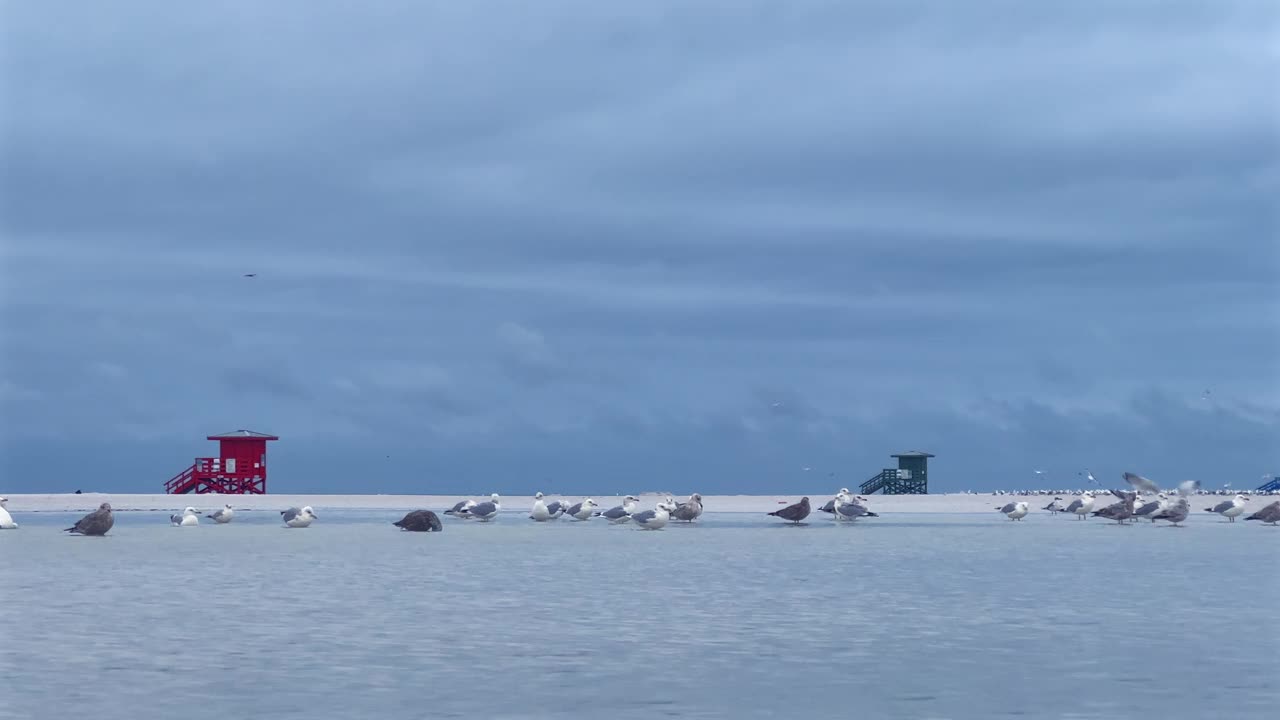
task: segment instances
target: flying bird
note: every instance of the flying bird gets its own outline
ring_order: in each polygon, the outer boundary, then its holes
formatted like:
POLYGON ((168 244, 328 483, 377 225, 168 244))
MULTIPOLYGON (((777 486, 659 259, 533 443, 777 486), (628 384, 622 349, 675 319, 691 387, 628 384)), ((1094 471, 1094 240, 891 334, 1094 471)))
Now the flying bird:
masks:
POLYGON ((245 273, 242 277, 249 278, 253 278, 257 277, 257 273, 245 273))

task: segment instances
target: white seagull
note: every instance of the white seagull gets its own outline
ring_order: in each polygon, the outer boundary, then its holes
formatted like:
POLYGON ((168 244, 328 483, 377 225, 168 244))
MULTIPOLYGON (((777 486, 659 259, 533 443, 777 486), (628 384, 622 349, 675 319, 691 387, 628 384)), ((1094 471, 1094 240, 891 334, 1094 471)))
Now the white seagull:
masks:
POLYGON ((300 509, 293 507, 281 512, 282 520, 287 527, 294 528, 306 528, 318 517, 310 506, 306 506, 300 509))
POLYGON ((1093 509, 1096 499, 1091 491, 1086 491, 1078 498, 1070 503, 1064 511, 1074 513, 1078 519, 1085 519, 1093 509))
POLYGON ((1237 494, 1233 499, 1225 501, 1211 508, 1205 508, 1205 511, 1215 513, 1227 518, 1229 522, 1235 522, 1235 518, 1243 513, 1245 509, 1245 504, 1250 499, 1242 494, 1237 494))
POLYGON ((590 519, 598 505, 592 498, 588 497, 581 502, 570 506, 564 513, 580 521, 585 521, 590 519))
POLYGON ((4 497, 0 497, 0 529, 17 529, 18 525, 13 521, 12 517, 8 511, 6 505, 8 499, 4 497))
POLYGON ((595 516, 600 516, 604 517, 612 523, 617 524, 625 523, 631 521, 631 515, 635 510, 639 500, 637 497, 628 495, 623 500, 623 504, 602 512, 595 513, 595 516))
POLYGON ((648 510, 632 514, 631 519, 640 528, 646 530, 658 530, 664 527, 668 523, 670 516, 670 512, 674 510, 674 506, 665 501, 656 504, 654 510, 648 510))
POLYGON ((500 498, 497 493, 492 493, 489 501, 478 503, 471 507, 464 507, 459 513, 465 517, 472 517, 478 520, 487 521, 495 517, 501 509, 500 498))
POLYGON ((1012 502, 996 509, 1003 513, 1011 520, 1016 521, 1020 520, 1028 514, 1029 510, 1028 502, 1020 501, 1018 502, 1012 502))
POLYGON ((219 524, 225 524, 231 522, 234 516, 234 510, 230 504, 225 504, 224 507, 206 516, 207 517, 212 519, 219 524))
POLYGON ((199 524, 199 516, 197 511, 192 507, 186 507, 181 514, 175 514, 170 516, 171 524, 175 526, 195 526, 199 524))
POLYGON ((554 518, 553 514, 549 511, 546 504, 543 499, 544 497, 543 493, 539 491, 534 495, 534 502, 530 512, 529 517, 535 521, 542 522, 550 520, 554 518))

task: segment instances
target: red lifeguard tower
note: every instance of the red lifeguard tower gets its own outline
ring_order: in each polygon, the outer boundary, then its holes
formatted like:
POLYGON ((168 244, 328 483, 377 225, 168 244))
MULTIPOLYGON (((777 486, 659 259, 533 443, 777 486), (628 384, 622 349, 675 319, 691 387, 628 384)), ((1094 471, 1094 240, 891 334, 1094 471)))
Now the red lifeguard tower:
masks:
POLYGON ((219 458, 196 458, 193 464, 164 484, 167 494, 208 493, 241 494, 265 494, 267 469, 266 456, 266 442, 280 439, 272 435, 242 429, 206 438, 220 442, 219 458))

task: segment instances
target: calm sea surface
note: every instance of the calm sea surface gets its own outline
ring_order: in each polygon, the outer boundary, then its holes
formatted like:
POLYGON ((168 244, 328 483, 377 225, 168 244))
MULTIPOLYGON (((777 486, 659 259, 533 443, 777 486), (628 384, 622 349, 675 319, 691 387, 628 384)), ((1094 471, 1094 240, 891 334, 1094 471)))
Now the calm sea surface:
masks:
POLYGON ((1276 718, 1280 700, 1280 582, 1277 577, 1280 529, 1195 515, 1186 529, 1114 526, 1034 515, 1016 524, 997 515, 895 515, 839 526, 823 517, 794 528, 760 516, 707 513, 698 524, 649 533, 599 522, 535 524, 514 512, 487 524, 452 520, 441 534, 402 533, 389 524, 402 513, 321 509, 312 528, 284 529, 275 513, 241 512, 230 526, 170 527, 163 512, 121 512, 109 538, 76 538, 57 531, 81 515, 13 512, 22 529, 0 534, 0 718, 142 718, 587 717, 1136 718, 1276 718))

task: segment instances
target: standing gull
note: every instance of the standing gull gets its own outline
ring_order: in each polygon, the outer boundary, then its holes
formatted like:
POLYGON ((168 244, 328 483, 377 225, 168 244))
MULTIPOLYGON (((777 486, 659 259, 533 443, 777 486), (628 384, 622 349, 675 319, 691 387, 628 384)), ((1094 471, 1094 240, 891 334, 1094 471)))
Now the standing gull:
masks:
POLYGON ((553 519, 552 515, 543 499, 544 497, 543 493, 539 491, 535 494, 533 506, 531 508, 529 518, 539 522, 543 522, 553 519))
POLYGON ((592 498, 588 497, 582 501, 571 506, 565 511, 566 515, 570 516, 579 521, 585 521, 590 519, 598 505, 592 498))
POLYGON ((476 505, 475 500, 464 500, 456 503, 450 510, 446 510, 444 514, 448 515, 452 515, 456 517, 461 517, 465 519, 469 517, 465 512, 476 505))
POLYGON ((1064 511, 1064 506, 1061 497, 1054 497, 1054 499, 1046 506, 1043 509, 1050 512, 1052 514, 1060 513, 1064 511))
POLYGON ((282 519, 285 525, 290 528, 307 528, 314 520, 318 519, 310 506, 306 506, 300 509, 293 507, 281 512, 282 519))
POLYGON ((656 504, 654 510, 648 510, 632 514, 632 521, 642 529, 649 530, 659 530, 667 524, 670 517, 670 512, 675 508, 665 500, 656 504))
POLYGON ((103 536, 113 527, 114 517, 110 503, 104 502, 99 508, 80 519, 73 527, 65 529, 64 531, 88 536, 103 536))
POLYGON ((1155 514, 1152 521, 1163 520, 1171 522, 1172 526, 1179 527, 1178 524, 1186 520, 1190 513, 1190 504, 1186 497, 1180 497, 1177 501, 1167 508, 1155 514))
POLYGON ((860 501, 863 498, 853 498, 847 494, 839 494, 834 501, 834 511, 835 519, 845 521, 853 521, 860 517, 878 517, 878 515, 868 510, 860 501))
POLYGON ((1012 502, 996 509, 1003 513, 1012 521, 1018 521, 1025 517, 1029 511, 1029 506, 1027 502, 1018 501, 1020 502, 1012 502))
POLYGON ((0 497, 0 529, 17 529, 18 525, 13 520, 7 509, 6 504, 8 499, 4 497, 0 497))
POLYGON ((563 502, 559 500, 555 500, 545 505, 552 519, 557 519, 565 514, 568 506, 563 502))
POLYGON ((1275 501, 1244 519, 1247 521, 1257 520, 1269 525, 1276 525, 1280 520, 1280 501, 1275 501))
POLYGON ((478 503, 471 507, 465 508, 461 511, 462 515, 476 518, 477 520, 486 521, 490 520, 496 516, 501 508, 499 493, 492 493, 489 501, 478 503))
POLYGON ((679 504, 670 514, 673 519, 687 523, 691 523, 699 517, 703 513, 702 496, 698 493, 694 493, 689 496, 688 501, 679 504))
POLYGON ((199 513, 192 507, 186 507, 181 514, 175 514, 170 516, 171 524, 175 526, 195 526, 199 524, 199 513))
POLYGON ((595 514, 605 518, 614 524, 622 524, 630 521, 631 515, 635 510, 639 500, 637 497, 629 495, 623 499, 623 504, 595 514))
POLYGON ((392 523, 403 531, 422 532, 442 532, 442 524, 439 517, 433 512, 429 510, 415 510, 407 514, 400 520, 392 523))
POLYGON ((1093 512, 1093 515, 1115 520, 1122 525, 1129 519, 1133 517, 1134 505, 1137 495, 1136 491, 1127 491, 1111 490, 1113 494, 1121 500, 1118 502, 1093 512))
POLYGON ((1136 509, 1134 513, 1135 518, 1149 518, 1154 522, 1154 516, 1168 507, 1169 501, 1167 497, 1164 493, 1160 493, 1155 500, 1145 503, 1136 509))
POLYGON ((1065 512, 1076 514, 1077 519, 1086 519, 1088 515, 1092 510, 1096 501, 1092 491, 1086 491, 1081 497, 1074 500, 1066 507, 1065 512))
POLYGON ((809 498, 805 495, 799 502, 769 513, 767 515, 778 517, 796 524, 807 518, 811 511, 810 502, 809 498))
POLYGON ((1245 508, 1245 503, 1250 499, 1241 494, 1237 494, 1233 499, 1221 502, 1217 505, 1210 508, 1205 508, 1205 511, 1219 514, 1227 518, 1229 522, 1235 522, 1235 518, 1243 513, 1245 508))
POLYGON ((219 524, 225 524, 231 522, 234 516, 234 510, 230 504, 225 504, 223 508, 219 509, 212 513, 206 516, 219 524))

